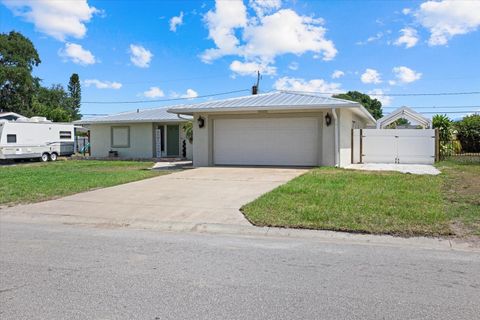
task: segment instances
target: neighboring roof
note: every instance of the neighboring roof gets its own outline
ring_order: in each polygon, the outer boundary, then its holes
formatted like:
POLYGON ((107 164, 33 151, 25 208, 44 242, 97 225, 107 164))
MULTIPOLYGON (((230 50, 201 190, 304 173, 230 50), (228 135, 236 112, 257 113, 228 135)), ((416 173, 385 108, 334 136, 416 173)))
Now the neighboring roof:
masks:
POLYGON ((419 124, 420 125, 425 128, 431 128, 431 121, 417 112, 407 107, 400 107, 387 115, 377 120, 376 126, 380 129, 385 127, 399 119, 404 118, 419 124))
POLYGON ((359 103, 347 100, 323 96, 319 94, 288 91, 277 91, 275 92, 239 97, 220 100, 210 101, 195 104, 174 106, 169 109, 168 112, 180 114, 192 115, 193 113, 204 112, 248 111, 263 110, 289 110, 312 109, 339 108, 357 108, 361 110, 364 115, 374 124, 375 120, 369 112, 359 103))
POLYGON ((21 118, 25 118, 25 117, 17 113, 13 112, 0 112, 0 119, 7 119, 9 120, 21 118))
POLYGON ((126 112, 104 116, 95 117, 74 121, 75 124, 81 124, 124 123, 130 123, 153 122, 184 122, 188 120, 178 118, 177 114, 167 113, 168 107, 161 107, 163 108, 145 109, 140 109, 136 111, 126 112))

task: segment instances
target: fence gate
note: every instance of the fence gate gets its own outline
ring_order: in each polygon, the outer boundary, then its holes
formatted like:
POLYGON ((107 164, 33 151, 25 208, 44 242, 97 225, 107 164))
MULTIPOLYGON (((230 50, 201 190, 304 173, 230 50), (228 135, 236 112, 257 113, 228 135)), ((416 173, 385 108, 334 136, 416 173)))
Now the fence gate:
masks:
POLYGON ((352 163, 389 163, 412 164, 433 164, 436 158, 436 137, 434 129, 354 129, 352 136, 352 163))

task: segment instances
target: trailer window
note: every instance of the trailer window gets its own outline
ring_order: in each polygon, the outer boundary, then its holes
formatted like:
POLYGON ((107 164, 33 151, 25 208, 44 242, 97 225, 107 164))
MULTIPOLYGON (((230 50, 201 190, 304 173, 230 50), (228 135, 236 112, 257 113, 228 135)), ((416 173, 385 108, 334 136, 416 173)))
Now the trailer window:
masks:
POLYGON ((17 141, 17 139, 16 134, 7 134, 7 143, 16 143, 17 141))
POLYGON ((70 139, 72 138, 72 134, 71 131, 60 131, 60 139, 70 139))

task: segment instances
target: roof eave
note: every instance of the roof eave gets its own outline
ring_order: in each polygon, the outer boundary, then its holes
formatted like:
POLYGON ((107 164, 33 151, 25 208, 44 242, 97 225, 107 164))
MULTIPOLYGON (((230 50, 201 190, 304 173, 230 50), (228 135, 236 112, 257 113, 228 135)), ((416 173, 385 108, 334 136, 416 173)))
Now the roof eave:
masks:
POLYGON ((250 107, 229 107, 207 108, 176 108, 168 109, 167 112, 177 114, 193 115, 195 113, 211 113, 228 112, 235 113, 233 112, 262 111, 286 111, 290 110, 294 111, 305 110, 319 110, 337 108, 348 108, 361 107, 361 105, 357 103, 350 103, 346 104, 310 105, 286 106, 276 106, 260 107, 256 106, 250 107))
POLYGON ((186 122, 189 120, 181 119, 152 119, 150 120, 111 120, 89 121, 85 120, 85 121, 81 120, 75 121, 74 124, 87 125, 103 124, 128 123, 155 123, 160 122, 177 123, 186 122))

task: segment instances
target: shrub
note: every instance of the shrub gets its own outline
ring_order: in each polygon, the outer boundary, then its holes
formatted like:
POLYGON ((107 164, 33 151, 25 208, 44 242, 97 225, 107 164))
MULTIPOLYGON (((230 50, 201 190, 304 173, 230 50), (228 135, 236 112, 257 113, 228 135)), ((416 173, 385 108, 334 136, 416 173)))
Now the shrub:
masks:
POLYGON ((447 142, 451 140, 452 132, 452 122, 450 118, 447 116, 438 114, 433 116, 432 121, 433 128, 438 128, 439 132, 439 138, 441 143, 443 143, 447 142))
POLYGON ((461 144, 463 152, 473 153, 480 152, 480 115, 471 115, 465 117, 460 121, 456 123, 457 133, 457 137, 461 144))

